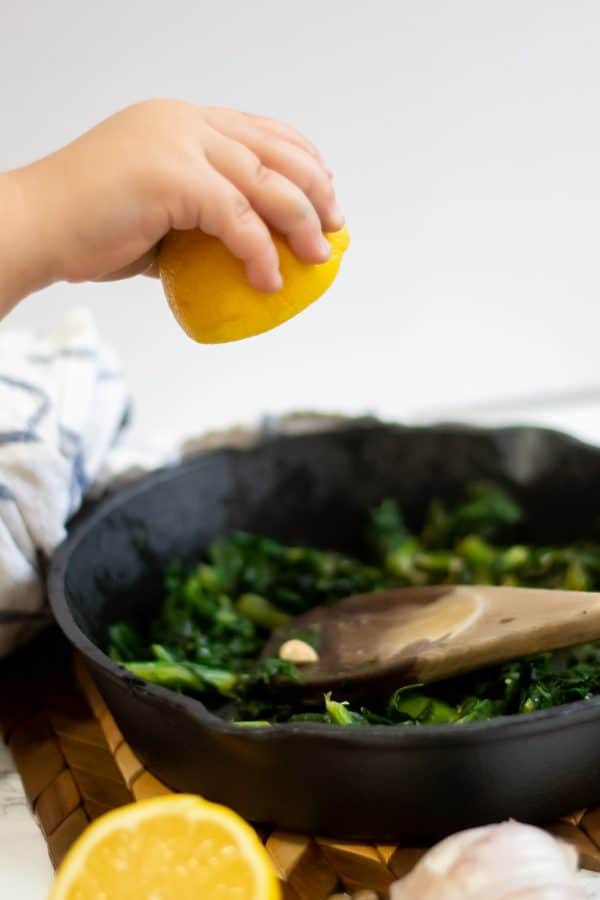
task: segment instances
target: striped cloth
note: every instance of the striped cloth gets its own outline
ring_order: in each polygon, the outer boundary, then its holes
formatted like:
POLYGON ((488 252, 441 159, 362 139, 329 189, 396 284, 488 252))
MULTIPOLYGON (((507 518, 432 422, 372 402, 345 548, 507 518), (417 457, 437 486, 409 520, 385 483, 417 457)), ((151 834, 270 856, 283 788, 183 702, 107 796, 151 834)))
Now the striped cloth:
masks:
POLYGON ((121 371, 111 350, 102 344, 89 312, 77 309, 47 335, 11 330, 0 331, 0 657, 22 644, 47 623, 42 572, 44 561, 65 536, 65 523, 79 507, 83 497, 106 462, 128 413, 128 396, 121 371))

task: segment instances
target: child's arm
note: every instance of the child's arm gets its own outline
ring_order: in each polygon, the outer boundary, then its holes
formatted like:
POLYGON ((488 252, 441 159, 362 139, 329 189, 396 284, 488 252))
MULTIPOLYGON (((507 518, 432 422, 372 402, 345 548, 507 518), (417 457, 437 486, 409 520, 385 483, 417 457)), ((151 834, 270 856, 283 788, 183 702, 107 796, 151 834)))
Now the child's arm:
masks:
POLYGON ((22 169, 0 175, 0 209, 4 215, 0 236, 0 317, 26 295, 59 280, 74 282, 124 277, 145 272, 153 275, 157 244, 168 230, 198 228, 219 238, 244 262, 250 283, 267 293, 280 287, 277 255, 267 225, 286 235, 296 255, 313 264, 325 261, 331 251, 321 232, 338 230, 343 224, 331 182, 331 173, 312 144, 294 130, 275 121, 229 110, 197 107, 180 101, 154 100, 132 106, 106 120, 63 149, 22 169))

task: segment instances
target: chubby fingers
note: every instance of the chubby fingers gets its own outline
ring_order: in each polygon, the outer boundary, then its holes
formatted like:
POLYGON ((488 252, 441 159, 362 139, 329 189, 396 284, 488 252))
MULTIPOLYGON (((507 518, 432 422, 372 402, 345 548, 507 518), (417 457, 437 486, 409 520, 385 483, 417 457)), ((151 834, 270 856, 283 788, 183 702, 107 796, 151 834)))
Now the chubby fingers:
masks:
POLYGON ((260 291, 275 292, 282 287, 278 254, 269 229, 285 235, 292 250, 301 260, 316 264, 326 262, 332 250, 322 232, 339 230, 345 222, 338 208, 329 170, 315 146, 289 126, 268 119, 227 110, 203 109, 198 132, 200 143, 197 153, 185 154, 184 174, 187 180, 182 192, 180 208, 171 218, 171 228, 198 228, 220 239, 232 253, 244 262, 249 282, 260 291))
POLYGON ((271 137, 276 136, 304 150, 316 159, 324 169, 330 179, 333 177, 333 172, 323 157, 317 146, 296 129, 285 123, 263 116, 248 114, 253 123, 262 131, 265 136, 271 137))
POLYGON ((314 205, 297 185, 278 172, 264 165, 258 156, 244 145, 214 131, 207 141, 205 152, 210 163, 246 197, 253 208, 267 224, 286 237, 294 253, 301 259, 310 263, 323 263, 329 258, 331 250, 330 245, 323 235, 321 219, 314 205))
POLYGON ((252 149, 266 166, 283 175, 297 185, 317 210, 324 230, 333 232, 343 228, 344 218, 338 206, 332 182, 320 164, 298 147, 284 140, 275 138, 271 140, 259 141, 252 149))
POLYGON ((258 290, 269 293, 279 290, 282 286, 278 254, 269 230, 244 193, 204 158, 199 163, 193 184, 188 183, 187 190, 191 201, 182 212, 181 218, 176 217, 172 223, 174 228, 182 229, 197 228, 221 240, 229 250, 245 264, 248 280, 258 290))
POLYGON ((211 115, 209 110, 207 121, 213 130, 240 143, 255 154, 263 164, 289 179, 304 193, 319 215, 324 231, 338 231, 344 224, 343 216, 338 208, 329 170, 316 148, 305 138, 289 126, 264 118, 218 111, 211 115))
POLYGON ((266 116, 240 112, 236 110, 220 108, 205 108, 205 120, 215 128, 223 133, 241 140, 250 134, 249 128, 253 130, 254 134, 263 133, 271 136, 276 135, 300 147, 319 161, 329 175, 333 175, 317 147, 309 139, 296 129, 287 124, 266 116))

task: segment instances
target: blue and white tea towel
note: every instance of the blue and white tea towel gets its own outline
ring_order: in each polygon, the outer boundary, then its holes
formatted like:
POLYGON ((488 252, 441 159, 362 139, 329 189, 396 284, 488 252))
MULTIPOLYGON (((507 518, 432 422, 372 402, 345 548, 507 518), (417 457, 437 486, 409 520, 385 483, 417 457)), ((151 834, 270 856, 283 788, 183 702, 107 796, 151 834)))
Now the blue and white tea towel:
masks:
MULTIPOLYGON (((64 538, 66 521, 79 508, 83 496, 105 466, 115 472, 108 459, 127 414, 128 396, 121 371, 113 352, 101 343, 90 314, 86 310, 71 313, 57 329, 43 336, 24 331, 0 330, 0 657, 24 642, 47 621, 40 564, 64 538)), ((132 462, 125 452, 124 465, 132 462)))

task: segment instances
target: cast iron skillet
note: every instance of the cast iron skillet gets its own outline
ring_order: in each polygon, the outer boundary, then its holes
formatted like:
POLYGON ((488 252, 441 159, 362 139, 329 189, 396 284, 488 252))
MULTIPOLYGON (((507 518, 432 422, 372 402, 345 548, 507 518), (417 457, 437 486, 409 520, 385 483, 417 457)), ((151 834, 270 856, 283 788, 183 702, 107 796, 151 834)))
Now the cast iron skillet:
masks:
POLYGON ((590 533, 600 512, 600 451, 557 433, 536 429, 476 430, 457 427, 413 428, 376 425, 268 440, 251 450, 221 450, 149 476, 107 502, 74 527, 53 561, 49 581, 50 602, 62 630, 84 656, 123 733, 148 769, 174 789, 196 792, 232 807, 252 821, 288 829, 355 839, 428 841, 462 828, 512 817, 529 822, 547 822, 566 812, 600 802, 600 697, 547 711, 458 726, 344 728, 305 724, 249 729, 227 724, 196 701, 133 678, 104 654, 107 625, 118 618, 145 619, 160 602, 162 565, 174 557, 192 561, 214 537, 241 528, 283 539, 353 552, 365 511, 386 496, 396 496, 416 526, 432 496, 454 497, 468 480, 485 477, 510 487, 527 510, 526 538, 540 542, 569 540, 590 533))

